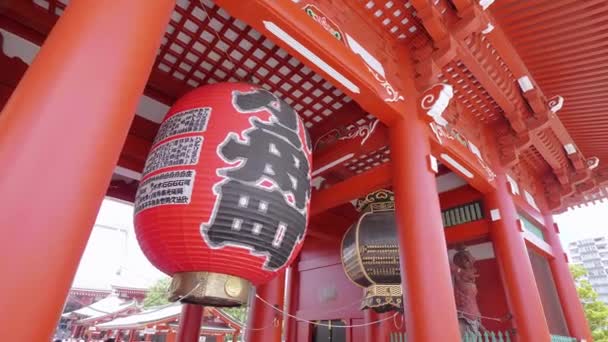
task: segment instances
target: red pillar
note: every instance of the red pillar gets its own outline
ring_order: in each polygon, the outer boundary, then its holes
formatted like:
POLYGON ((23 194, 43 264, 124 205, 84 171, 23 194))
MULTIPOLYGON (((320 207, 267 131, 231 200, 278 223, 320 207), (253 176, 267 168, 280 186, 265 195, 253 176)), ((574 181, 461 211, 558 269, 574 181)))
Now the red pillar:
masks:
POLYGON ((200 329, 202 324, 202 320, 204 308, 203 306, 190 304, 183 304, 178 333, 177 342, 198 342, 200 334, 200 329))
MULTIPOLYGON (((267 305, 255 297, 251 302, 247 324, 247 328, 245 332, 245 341, 250 342, 281 342, 282 326, 282 314, 267 305), (275 325, 275 320, 278 320, 278 324, 275 325)), ((266 284, 256 287, 256 294, 266 301, 283 311, 284 303, 285 275, 285 271, 281 271, 273 280, 266 284)))
POLYGON ((166 337, 166 342, 175 342, 176 340, 176 333, 170 330, 167 334, 166 337))
POLYGON ((564 315, 566 319, 569 330, 571 336, 579 339, 585 339, 590 342, 593 341, 590 329, 580 300, 577 293, 575 284, 569 269, 565 253, 558 236, 558 229, 554 222, 551 213, 544 216, 547 229, 545 235, 547 242, 551 245, 554 257, 550 262, 550 265, 564 315))
MULTIPOLYGON (((401 264, 401 274, 404 293, 406 325, 408 333, 408 341, 460 341, 460 336, 446 244, 434 174, 429 167, 430 148, 425 125, 419 120, 413 117, 394 123, 390 130, 391 155, 393 163, 393 187, 395 191, 397 230, 401 264)), ((415 101, 410 100, 412 117, 416 112, 415 101)))
POLYGON ((221 335, 217 336, 216 342, 224 342, 225 340, 225 335, 221 335))
MULTIPOLYGON (((299 293, 300 273, 297 266, 299 259, 296 260, 289 269, 289 280, 286 286, 288 290, 287 298, 288 302, 285 310, 290 314, 295 316, 299 306, 299 293)), ((298 321, 295 319, 288 316, 285 319, 285 336, 287 342, 293 342, 297 341, 297 333, 298 321)))
POLYGON ((516 208, 508 189, 506 177, 502 174, 498 174, 496 181, 496 190, 486 196, 486 205, 491 222, 490 232, 499 266, 501 270, 506 293, 515 322, 519 341, 550 341, 550 335, 528 253, 523 237, 517 223, 518 216, 516 208))
POLYGON ((145 334, 145 340, 143 341, 147 342, 151 342, 152 340, 152 336, 154 335, 150 334, 145 334))
POLYGON ((364 322, 367 324, 371 324, 365 327, 365 342, 382 342, 378 337, 378 333, 380 328, 380 323, 376 323, 372 324, 372 322, 378 321, 378 314, 374 311, 369 309, 364 311, 364 322))
POLYGON ((110 6, 102 2, 74 0, 70 4, 53 29, 39 53, 10 98, 0 116, 0 209, 0 226, 3 232, 3 256, 0 260, 0 274, 11 281, 0 282, 0 321, 10 327, 2 338, 11 341, 46 341, 50 339, 58 321, 67 294, 128 131, 139 98, 143 91, 174 4, 174 0, 129 0, 118 6, 110 6))
POLYGON ((134 330, 130 330, 129 337, 128 341, 131 342, 135 341, 135 339, 137 331, 136 329, 132 329, 134 330))

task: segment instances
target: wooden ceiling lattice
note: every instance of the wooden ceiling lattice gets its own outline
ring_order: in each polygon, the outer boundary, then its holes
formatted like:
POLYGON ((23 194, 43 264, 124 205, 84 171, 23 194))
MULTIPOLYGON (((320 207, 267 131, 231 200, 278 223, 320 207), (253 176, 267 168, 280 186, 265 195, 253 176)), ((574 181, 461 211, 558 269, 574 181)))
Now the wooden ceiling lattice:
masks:
POLYGON ((438 77, 441 81, 445 82, 453 86, 455 98, 462 104, 479 120, 484 123, 494 122, 502 117, 503 112, 500 107, 463 63, 459 61, 452 61, 443 68, 442 73, 438 77))
MULTIPOLYGON (((160 47, 154 67, 170 76, 173 80, 190 88, 226 81, 232 82, 239 81, 253 83, 273 92, 288 103, 301 115, 307 129, 321 123, 352 99, 284 50, 243 22, 232 17, 225 11, 209 0, 178 0, 160 47)), ((61 14, 68 0, 33 0, 36 4, 57 15, 61 14)))
POLYGON ((349 97, 251 27, 231 16, 209 0, 201 1, 179 1, 172 16, 157 59, 156 67, 180 81, 193 87, 227 81, 241 81, 255 83, 278 95, 299 112, 308 128, 322 121, 351 100, 349 97))
POLYGON ((564 166, 569 165, 569 161, 563 150, 562 144, 560 142, 558 138, 555 134, 551 129, 545 129, 538 132, 538 137, 544 144, 544 146, 548 146, 550 150, 552 157, 553 155, 558 164, 564 166))
POLYGON ((427 42, 428 40, 425 34, 425 30, 422 24, 418 18, 415 10, 410 1, 402 0, 359 0, 360 4, 370 13, 375 20, 384 30, 389 33, 395 38, 399 40, 405 41, 415 47, 419 46, 427 42))
POLYGON ((484 34, 475 33, 468 36, 465 41, 471 52, 494 80, 496 84, 505 95, 508 100, 525 118, 530 117, 532 113, 528 110, 528 106, 523 97, 516 78, 509 67, 505 62, 498 52, 484 34))
POLYGON ((63 12, 68 4, 69 0, 33 0, 34 3, 39 6, 47 10, 51 13, 60 16, 63 12))
POLYGON ((542 175, 546 174, 550 171, 550 167, 548 163, 544 159, 539 152, 534 146, 530 146, 530 147, 522 152, 520 156, 521 160, 522 160, 530 166, 530 169, 534 170, 536 175, 542 175))
POLYGON ((355 174, 359 174, 370 170, 375 167, 382 165, 390 160, 390 150, 388 146, 384 146, 370 153, 361 155, 348 160, 341 165, 343 167, 350 172, 355 174))

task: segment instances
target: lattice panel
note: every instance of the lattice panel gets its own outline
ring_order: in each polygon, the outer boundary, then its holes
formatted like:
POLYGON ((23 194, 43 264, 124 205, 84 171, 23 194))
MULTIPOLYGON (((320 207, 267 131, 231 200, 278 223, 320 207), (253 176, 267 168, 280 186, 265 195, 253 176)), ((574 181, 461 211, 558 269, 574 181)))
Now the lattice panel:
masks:
POLYGON ((156 65, 158 69, 171 74, 175 78, 193 87, 225 81, 246 81, 258 84, 276 94, 298 111, 309 128, 322 121, 351 100, 343 93, 303 64, 246 24, 236 19, 208 0, 200 1, 179 1, 173 14, 167 31, 162 43, 156 65))
POLYGON ((445 66, 438 78, 442 81, 448 83, 454 87, 454 94, 456 99, 461 103, 479 120, 484 123, 494 122, 503 116, 503 112, 499 105, 494 100, 463 63, 459 61, 453 61, 445 66))
POLYGON ((559 164, 565 166, 570 165, 566 155, 561 143, 551 128, 540 131, 538 135, 539 139, 543 142, 544 145, 549 147, 552 155, 555 157, 559 164))
POLYGON ((33 0, 34 3, 39 6, 47 10, 51 13, 59 16, 63 13, 69 1, 70 0, 33 0))
POLYGON ((539 151, 533 146, 530 147, 521 153, 520 158, 524 160, 535 172, 535 174, 540 175, 544 175, 549 171, 550 167, 541 155, 539 151))
POLYGON ((510 102, 514 104, 517 109, 527 117, 532 113, 527 108, 527 103, 522 95, 516 79, 510 69, 490 42, 486 35, 477 33, 473 33, 464 40, 466 44, 473 55, 477 60, 492 77, 498 86, 506 96, 510 102))
MULTIPOLYGON (((196 1, 178 0, 159 50, 155 68, 168 73, 178 81, 193 87, 227 81, 242 81, 257 84, 274 93, 288 103, 300 114, 308 128, 322 121, 351 100, 348 96, 248 25, 232 17, 225 11, 209 0, 196 1)), ((36 4, 60 16, 68 0, 33 0, 36 4)))
POLYGON ((410 1, 398 0, 358 0, 365 8, 384 29, 398 39, 407 41, 415 46, 426 43, 427 39, 423 25, 417 17, 416 11, 410 1))
POLYGON ((350 159, 342 164, 343 167, 352 173, 358 174, 362 173, 387 162, 390 160, 390 150, 388 146, 385 146, 373 152, 368 154, 364 154, 350 159))

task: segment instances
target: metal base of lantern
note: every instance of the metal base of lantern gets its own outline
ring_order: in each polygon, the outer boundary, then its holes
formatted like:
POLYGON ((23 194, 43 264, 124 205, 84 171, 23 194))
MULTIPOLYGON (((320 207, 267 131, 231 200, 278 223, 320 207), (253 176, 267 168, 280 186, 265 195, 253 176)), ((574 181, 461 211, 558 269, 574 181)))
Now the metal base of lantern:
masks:
POLYGON ((184 272, 174 274, 172 282, 169 291, 169 301, 180 301, 186 303, 217 307, 233 307, 240 306, 247 303, 250 286, 250 284, 247 280, 234 276, 216 273, 204 272, 184 272))
POLYGON ((400 284, 392 285, 383 285, 375 284, 365 289, 365 295, 360 309, 371 309, 379 313, 382 313, 392 311, 396 311, 403 312, 403 305, 402 288, 400 284))

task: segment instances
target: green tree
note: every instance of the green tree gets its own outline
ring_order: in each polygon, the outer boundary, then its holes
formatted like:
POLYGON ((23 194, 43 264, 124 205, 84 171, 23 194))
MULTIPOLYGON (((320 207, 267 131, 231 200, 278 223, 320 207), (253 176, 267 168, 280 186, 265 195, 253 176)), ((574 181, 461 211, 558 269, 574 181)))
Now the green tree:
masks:
POLYGON ((226 313, 230 316, 235 319, 241 324, 245 324, 245 323, 247 319, 247 309, 246 305, 241 307, 223 308, 221 310, 226 313))
MULTIPOLYGON (((246 325, 247 315, 247 306, 240 306, 242 307, 225 308, 221 308, 221 310, 239 323, 244 326, 246 325)), ((231 341, 232 339, 232 334, 228 334, 226 341, 231 341)), ((240 341, 242 341, 244 337, 242 335, 245 331, 241 331, 241 336, 239 338, 240 341)))
POLYGON ((171 278, 162 278, 149 288, 146 296, 144 300, 144 308, 166 304, 168 303, 168 290, 171 282, 171 278))
POLYGON ((588 273, 581 265, 570 265, 570 270, 577 285, 577 289, 578 295, 582 302, 588 322, 592 331, 593 337, 595 342, 608 342, 608 305, 598 300, 598 296, 587 280, 582 278, 588 273))

